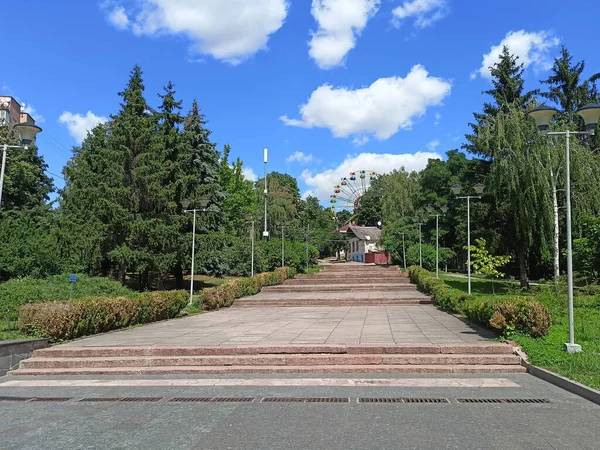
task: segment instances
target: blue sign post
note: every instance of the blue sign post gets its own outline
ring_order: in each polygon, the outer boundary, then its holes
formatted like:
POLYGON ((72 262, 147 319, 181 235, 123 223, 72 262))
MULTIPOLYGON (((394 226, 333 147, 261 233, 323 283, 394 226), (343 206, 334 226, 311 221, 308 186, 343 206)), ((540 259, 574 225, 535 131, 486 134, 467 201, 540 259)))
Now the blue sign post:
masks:
POLYGON ((69 278, 70 286, 70 300, 72 299, 73 289, 73 287, 77 279, 75 274, 71 274, 69 278))

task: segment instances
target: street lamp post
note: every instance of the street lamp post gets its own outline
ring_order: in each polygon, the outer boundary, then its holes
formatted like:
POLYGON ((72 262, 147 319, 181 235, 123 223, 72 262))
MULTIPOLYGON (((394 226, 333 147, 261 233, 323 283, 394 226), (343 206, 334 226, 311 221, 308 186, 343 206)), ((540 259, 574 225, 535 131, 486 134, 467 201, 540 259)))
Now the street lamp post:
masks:
POLYGON ((187 199, 182 200, 181 203, 183 208, 186 213, 193 212, 193 225, 192 248, 191 275, 190 286, 189 305, 193 304, 194 279, 195 271, 194 269, 195 265, 195 247, 196 225, 196 212, 205 212, 210 200, 205 198, 197 200, 201 209, 187 209, 191 202, 187 199))
POLYGON ((252 214, 246 214, 245 216, 246 222, 251 223, 251 230, 250 234, 251 242, 251 277, 255 276, 254 275, 254 263, 255 243, 255 224, 256 220, 260 221, 263 217, 259 216, 255 219, 252 214))
POLYGON ((284 227, 282 224, 281 228, 281 232, 282 248, 281 246, 282 254, 282 268, 285 267, 285 249, 284 244, 285 238, 284 231, 284 227))
POLYGON ((477 195, 473 196, 468 195, 466 196, 460 196, 463 189, 460 184, 452 185, 451 190, 455 196, 459 199, 467 199, 467 242, 468 258, 467 262, 468 276, 468 294, 470 295, 472 290, 471 287, 471 244, 470 221, 470 203, 471 199, 481 199, 483 192, 486 186, 480 183, 473 186, 477 195))
POLYGON ((404 270, 406 270, 407 269, 406 256, 405 237, 405 233, 402 233, 402 237, 403 253, 403 258, 404 270))
POLYGON ((417 227, 418 225, 419 231, 419 261, 420 267, 423 267, 422 260, 422 228, 423 222, 415 218, 414 222, 417 227))
POLYGON ((310 225, 308 223, 307 225, 306 244, 306 269, 308 273, 309 265, 309 249, 308 245, 309 241, 310 225))
POLYGON ((2 200, 3 186, 4 182, 6 165, 7 153, 8 149, 19 149, 28 150, 28 145, 10 145, 4 144, 2 148, 3 148, 2 153, 2 163, 0 171, 0 206, 1 208, 2 200))
POLYGON ((267 226, 267 215, 268 193, 267 170, 268 154, 268 150, 266 147, 264 150, 264 225, 263 238, 268 240, 269 236, 269 232, 267 226))
POLYGON ((575 343, 574 332, 573 279, 572 224, 571 201, 570 168, 570 139, 571 135, 593 135, 600 119, 600 104, 588 104, 575 113, 583 118, 586 127, 586 131, 548 131, 552 117, 558 112, 556 109, 543 105, 529 112, 529 114, 535 121, 538 128, 544 136, 560 135, 564 135, 566 139, 566 161, 565 170, 566 174, 567 244, 567 264, 568 298, 569 334, 569 342, 564 345, 568 353, 576 353, 582 351, 581 345, 575 343))
MULTIPOLYGON (((435 211, 436 223, 436 278, 440 279, 439 278, 439 219, 440 215, 437 211, 433 206, 429 206, 425 209, 432 215, 435 211)), ((444 215, 448 211, 448 207, 445 205, 439 208, 444 215)))

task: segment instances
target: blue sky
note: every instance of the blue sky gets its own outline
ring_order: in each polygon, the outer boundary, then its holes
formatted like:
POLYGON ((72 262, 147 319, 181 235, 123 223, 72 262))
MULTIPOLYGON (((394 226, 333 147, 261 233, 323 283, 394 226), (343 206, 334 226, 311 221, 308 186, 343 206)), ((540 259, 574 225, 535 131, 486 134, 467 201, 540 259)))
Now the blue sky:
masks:
MULTIPOLYGON (((325 203, 337 179, 351 170, 367 169, 383 172, 405 165, 409 169, 421 169, 429 158, 460 146, 473 112, 481 109, 484 98, 480 93, 490 86, 485 67, 494 61, 501 44, 506 42, 527 66, 528 88, 535 88, 564 43, 578 59, 586 59, 589 74, 600 71, 600 56, 591 38, 600 6, 565 8, 565 1, 389 0, 76 0, 12 2, 1 0, 3 27, 4 42, 0 80, 0 94, 13 95, 30 108, 44 130, 37 142, 53 174, 60 174, 72 148, 85 134, 86 128, 118 110, 119 96, 135 63, 144 69, 147 100, 157 106, 157 94, 168 81, 174 82, 187 110, 195 97, 209 120, 214 139, 221 146, 229 142, 234 157, 240 156, 251 173, 262 174, 262 148, 270 148, 269 168, 298 177, 302 192, 317 194, 325 203)), ((54 178, 59 188, 64 181, 54 178)))

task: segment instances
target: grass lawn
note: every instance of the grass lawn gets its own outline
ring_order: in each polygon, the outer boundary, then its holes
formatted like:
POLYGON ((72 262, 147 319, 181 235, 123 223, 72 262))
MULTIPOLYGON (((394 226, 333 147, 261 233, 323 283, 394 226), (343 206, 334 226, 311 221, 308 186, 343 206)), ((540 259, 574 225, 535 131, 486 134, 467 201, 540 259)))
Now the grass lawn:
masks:
MULTIPOLYGON (((564 349, 564 343, 568 341, 568 329, 567 298, 565 293, 557 297, 550 287, 527 295, 533 296, 550 309, 552 320, 552 325, 547 336, 540 338, 534 338, 528 335, 518 334, 509 337, 518 343, 528 355, 532 364, 545 368, 566 377, 577 381, 594 388, 600 389, 600 296, 594 296, 576 295, 574 304, 575 342, 583 346, 583 352, 576 354, 568 354, 564 349)), ((492 294, 492 284, 491 280, 472 279, 472 292, 475 297, 501 298, 503 296, 513 296, 515 289, 514 283, 500 282, 495 282, 495 289, 496 295, 492 294)), ((442 275, 441 279, 454 288, 467 292, 467 279, 442 275)))
MULTIPOLYGON (((494 291, 496 295, 508 294, 510 290, 516 288, 513 283, 502 281, 494 281, 478 278, 472 278, 471 283, 472 291, 472 295, 481 296, 494 295, 494 291)), ((450 275, 440 274, 440 279, 453 288, 467 292, 468 290, 468 279, 465 277, 459 277, 450 275)))

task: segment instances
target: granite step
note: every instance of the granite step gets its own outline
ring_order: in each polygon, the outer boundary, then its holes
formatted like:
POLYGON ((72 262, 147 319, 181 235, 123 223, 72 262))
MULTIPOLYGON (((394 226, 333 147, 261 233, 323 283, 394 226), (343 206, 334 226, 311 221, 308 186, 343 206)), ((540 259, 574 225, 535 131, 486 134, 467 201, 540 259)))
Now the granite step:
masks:
POLYGON ((459 373, 463 374, 526 373, 526 368, 520 365, 323 365, 321 366, 180 366, 145 367, 91 368, 41 369, 19 369, 10 373, 14 376, 94 376, 105 375, 109 376, 138 375, 200 375, 259 374, 406 374, 459 373))
POLYGON ((120 357, 143 356, 189 356, 234 355, 327 354, 393 354, 402 355, 407 354, 418 355, 441 354, 493 354, 510 355, 514 353, 513 348, 509 344, 490 342, 475 344, 370 344, 353 345, 335 344, 297 344, 275 345, 245 345, 201 346, 114 346, 100 347, 68 345, 58 345, 45 349, 37 350, 33 353, 34 357, 49 358, 78 357, 120 357))
POLYGON ((318 299, 275 300, 271 300, 261 299, 263 300, 241 299, 235 300, 232 306, 237 308, 242 307, 291 307, 314 306, 326 306, 330 307, 341 306, 408 306, 429 305, 434 302, 430 299, 426 298, 410 299, 387 299, 358 299, 354 300, 318 299))
POLYGON ((284 283, 287 285, 300 285, 304 284, 315 285, 323 284, 321 285, 342 284, 346 283, 349 284, 356 284, 358 280, 362 284, 389 284, 406 283, 406 278, 385 278, 361 279, 356 277, 340 278, 328 278, 302 277, 288 280, 284 283))
POLYGON ((284 355, 224 355, 163 357, 158 356, 144 357, 98 357, 76 358, 42 358, 38 357, 23 361, 21 365, 22 369, 62 369, 85 368, 107 368, 126 367, 130 368, 151 367, 165 367, 226 366, 322 366, 341 365, 350 366, 357 365, 361 366, 370 365, 518 365, 520 361, 519 357, 515 355, 467 355, 445 354, 417 355, 381 355, 357 354, 353 355, 343 354, 315 354, 311 355, 297 354, 288 354, 284 355))
POLYGON ((416 291, 415 286, 411 284, 405 283, 371 284, 367 285, 363 284, 324 284, 326 285, 310 284, 292 285, 285 283, 281 285, 263 287, 261 292, 346 292, 373 291, 416 291))

